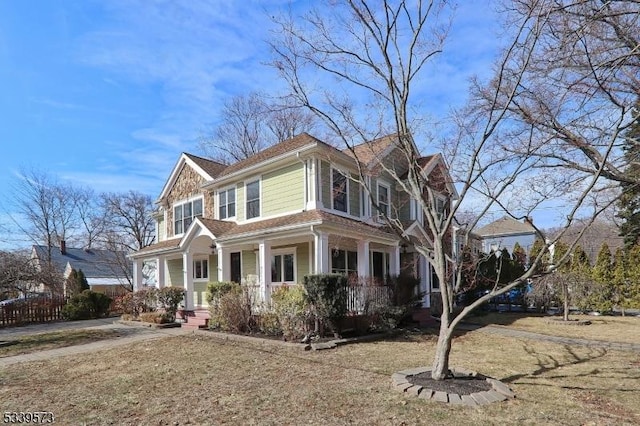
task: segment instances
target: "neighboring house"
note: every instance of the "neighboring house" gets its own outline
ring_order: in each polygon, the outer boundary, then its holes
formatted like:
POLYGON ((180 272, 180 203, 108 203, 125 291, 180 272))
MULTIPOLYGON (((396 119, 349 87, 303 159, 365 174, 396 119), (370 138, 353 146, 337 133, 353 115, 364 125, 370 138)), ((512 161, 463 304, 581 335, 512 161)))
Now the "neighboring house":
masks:
MULTIPOLYGON (((66 247, 66 243, 62 241, 60 247, 54 247, 49 251, 47 246, 39 245, 32 246, 32 256, 41 264, 48 261, 50 251, 50 262, 56 269, 62 273, 65 280, 70 274, 72 269, 81 270, 84 274, 91 290, 112 296, 127 293, 131 288, 130 279, 132 275, 131 264, 124 253, 117 253, 109 250, 93 249, 70 248, 66 247)), ((64 293, 67 296, 65 284, 64 293)))
MULTIPOLYGON (((408 238, 428 235, 422 226, 424 217, 417 203, 398 190, 395 180, 379 167, 380 158, 400 176, 409 168, 396 146, 397 138, 386 137, 355 147, 354 151, 339 150, 307 134, 301 134, 229 166, 183 152, 170 174, 157 201, 158 209, 156 216, 158 242, 133 254, 135 288, 142 288, 143 265, 151 260, 156 263, 156 287, 175 286, 186 288, 185 309, 190 310, 206 306, 206 290, 208 282, 233 281, 254 285, 258 298, 267 302, 274 287, 301 283, 305 274, 342 273, 383 280, 388 275, 397 275, 404 266, 421 278, 421 291, 425 293, 424 306, 429 307, 431 293, 438 290, 429 263, 386 227, 369 198, 369 190, 382 210, 406 224, 408 238), (356 156, 367 172, 367 189, 358 183, 356 156)), ((456 194, 441 155, 420 158, 418 163, 424 175, 440 177, 443 203, 456 194)))
POLYGON ((480 237, 482 244, 482 252, 489 253, 506 248, 511 255, 517 242, 525 251, 528 255, 537 237, 535 228, 533 227, 531 218, 526 218, 521 222, 512 218, 505 216, 474 231, 480 237))

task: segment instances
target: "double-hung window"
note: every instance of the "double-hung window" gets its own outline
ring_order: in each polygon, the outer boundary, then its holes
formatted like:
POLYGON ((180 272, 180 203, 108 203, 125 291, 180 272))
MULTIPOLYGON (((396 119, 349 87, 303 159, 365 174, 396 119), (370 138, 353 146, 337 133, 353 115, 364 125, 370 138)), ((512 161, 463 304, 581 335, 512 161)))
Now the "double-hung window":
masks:
POLYGON ((175 205, 174 208, 174 234, 177 235, 184 233, 193 221, 194 217, 202 217, 203 213, 203 202, 202 198, 201 198, 175 205))
POLYGON ((208 279, 208 260, 204 259, 197 259, 199 260, 194 260, 193 277, 195 279, 199 279, 203 280, 208 279))
POLYGON ((246 184, 246 219, 256 218, 260 216, 260 180, 256 180, 246 184))
POLYGON ((232 218, 236 216, 236 193, 235 188, 231 188, 219 192, 218 197, 218 207, 219 219, 225 219, 232 218))
POLYGON ((295 253, 280 253, 272 256, 271 269, 271 279, 272 283, 281 283, 285 282, 290 283, 295 283, 295 253))
POLYGON ((389 215, 389 193, 390 191, 389 186, 382 184, 378 184, 378 204, 380 215, 388 217, 389 215))
POLYGON ((333 209, 344 212, 348 211, 347 177, 342 173, 338 170, 332 168, 332 191, 333 209))
POLYGON ((334 250, 332 256, 331 273, 350 275, 357 274, 357 252, 353 251, 339 250, 334 250))

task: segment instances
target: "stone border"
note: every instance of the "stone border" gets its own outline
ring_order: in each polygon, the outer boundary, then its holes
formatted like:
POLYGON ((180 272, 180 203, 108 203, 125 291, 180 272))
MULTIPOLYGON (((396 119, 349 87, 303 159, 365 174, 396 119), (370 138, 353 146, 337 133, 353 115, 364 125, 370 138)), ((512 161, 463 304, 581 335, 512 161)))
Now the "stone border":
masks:
MULTIPOLYGON (((462 395, 440 391, 435 391, 409 382, 408 377, 424 373, 431 372, 430 368, 424 367, 415 368, 400 371, 391 375, 393 389, 402 393, 425 400, 429 400, 456 405, 463 405, 473 407, 502 401, 515 398, 515 393, 506 385, 502 382, 492 378, 486 378, 486 381, 491 385, 492 389, 488 391, 477 392, 469 395, 462 395)), ((476 372, 458 368, 451 370, 455 377, 482 377, 476 372)))

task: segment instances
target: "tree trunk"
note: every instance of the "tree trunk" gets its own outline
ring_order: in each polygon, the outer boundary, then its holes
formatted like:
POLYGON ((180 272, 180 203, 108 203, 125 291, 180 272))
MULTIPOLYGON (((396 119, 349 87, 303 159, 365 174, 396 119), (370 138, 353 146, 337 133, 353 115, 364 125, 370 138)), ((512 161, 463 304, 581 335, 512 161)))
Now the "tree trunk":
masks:
POLYGON ((452 339, 452 334, 448 327, 449 326, 448 322, 444 318, 441 322, 439 337, 438 339, 434 361, 432 368, 432 379, 437 380, 442 380, 446 379, 449 373, 449 357, 451 349, 452 339))
POLYGON ((568 322, 569 318, 569 300, 568 289, 566 285, 562 285, 563 301, 563 320, 568 322))

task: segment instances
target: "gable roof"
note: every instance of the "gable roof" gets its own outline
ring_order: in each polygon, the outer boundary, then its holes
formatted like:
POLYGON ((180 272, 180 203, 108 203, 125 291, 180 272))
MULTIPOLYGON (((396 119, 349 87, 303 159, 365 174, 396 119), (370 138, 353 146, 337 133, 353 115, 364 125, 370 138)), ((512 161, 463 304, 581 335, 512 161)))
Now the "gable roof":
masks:
POLYGON ((391 149, 396 145, 397 137, 394 133, 393 135, 387 135, 371 141, 364 142, 353 147, 343 149, 342 152, 359 161, 366 166, 370 166, 377 159, 383 157, 388 154, 391 149))
POLYGON ((536 234, 535 228, 529 223, 525 222, 521 222, 510 217, 505 216, 474 231, 478 235, 484 238, 496 236, 516 235, 527 234, 536 234))
POLYGON ((299 149, 305 146, 315 144, 320 145, 331 150, 339 151, 327 144, 312 136, 307 133, 302 133, 294 137, 278 143, 255 154, 247 158, 237 162, 225 168, 220 177, 226 176, 250 167, 299 149))
MULTIPOLYGON (((124 273, 119 269, 122 268, 122 259, 118 259, 118 256, 125 256, 125 252, 115 252, 108 250, 94 249, 66 248, 64 255, 59 248, 56 247, 51 249, 51 262, 55 268, 64 273, 68 263, 75 270, 82 270, 86 278, 124 278, 124 273)), ((33 251, 40 262, 48 258, 48 250, 47 246, 41 245, 33 245, 33 251)))
POLYGON ((163 199, 170 191, 184 166, 187 165, 193 169, 206 180, 209 181, 220 175, 227 166, 218 162, 183 152, 178 160, 164 186, 158 198, 158 201, 163 199))

